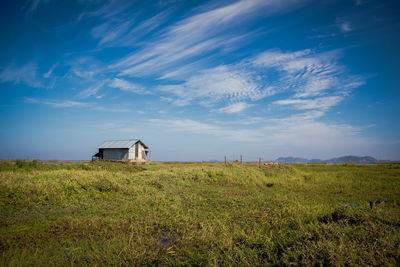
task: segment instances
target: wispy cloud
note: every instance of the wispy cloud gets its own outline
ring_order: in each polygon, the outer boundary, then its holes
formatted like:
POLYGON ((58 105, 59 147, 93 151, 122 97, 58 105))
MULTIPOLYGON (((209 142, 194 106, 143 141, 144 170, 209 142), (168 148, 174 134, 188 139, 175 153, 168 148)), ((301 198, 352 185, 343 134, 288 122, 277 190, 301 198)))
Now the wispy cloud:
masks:
POLYGON ((119 112, 131 112, 132 110, 128 108, 114 108, 99 106, 95 106, 91 108, 94 110, 104 111, 119 112))
POLYGON ((110 20, 96 27, 92 30, 92 33, 93 37, 98 38, 100 39, 99 43, 100 45, 105 44, 110 44, 114 42, 115 40, 119 40, 132 26, 134 22, 134 20, 133 19, 125 22, 121 24, 121 23, 110 20))
POLYGON ((3 82, 12 82, 16 84, 18 84, 22 83, 27 85, 31 87, 41 87, 42 83, 38 77, 37 72, 37 66, 34 62, 31 62, 19 67, 14 64, 11 64, 5 67, 0 73, 0 81, 3 82))
POLYGON ((208 58, 204 58, 193 62, 187 63, 186 63, 179 67, 176 67, 172 70, 167 70, 162 76, 157 79, 160 80, 176 80, 181 81, 186 79, 191 76, 198 73, 198 72, 207 68, 206 66, 209 64, 210 59, 208 58))
POLYGON ((291 98, 282 100, 275 101, 274 104, 283 105, 292 105, 297 109, 320 109, 325 110, 330 107, 338 104, 351 90, 364 84, 364 78, 359 76, 350 74, 346 68, 338 63, 340 57, 341 51, 330 51, 318 54, 310 50, 304 50, 292 52, 282 52, 278 50, 271 50, 263 53, 248 61, 257 68, 266 69, 267 73, 272 71, 278 78, 274 84, 275 88, 280 88, 281 91, 295 92, 291 98))
POLYGON ((326 153, 332 156, 338 153, 349 153, 361 150, 371 146, 372 140, 366 138, 361 135, 362 127, 357 127, 345 124, 328 123, 318 120, 324 113, 320 111, 308 111, 306 112, 280 119, 270 119, 264 129, 268 134, 266 140, 279 147, 288 147, 292 152, 296 150, 304 155, 305 153, 314 154, 314 151, 327 151, 326 153), (302 152, 302 149, 308 152, 302 152))
POLYGON ((261 143, 261 147, 267 146, 271 149, 279 148, 282 154, 282 148, 288 149, 293 152, 298 152, 302 154, 313 153, 313 151, 329 150, 330 154, 358 151, 368 146, 371 142, 371 140, 361 137, 360 132, 363 128, 342 124, 326 123, 315 120, 323 114, 319 111, 311 111, 280 119, 257 119, 257 127, 246 128, 230 127, 196 121, 189 119, 151 119, 149 122, 153 125, 160 127, 162 131, 189 133, 201 136, 214 136, 224 140, 239 142, 261 143), (351 149, 348 144, 352 144, 351 149))
POLYGON ((70 78, 79 78, 84 81, 97 81, 100 75, 104 75, 106 74, 105 70, 104 63, 91 56, 82 56, 78 57, 74 57, 73 59, 66 62, 66 65, 69 65, 70 69, 69 70, 70 78))
POLYGON ((177 105, 187 105, 193 100, 201 100, 205 103, 214 103, 224 98, 227 98, 236 101, 248 99, 256 101, 274 93, 273 89, 269 87, 266 87, 258 82, 255 74, 242 69, 235 69, 235 66, 230 66, 224 65, 211 69, 207 69, 202 71, 197 75, 192 76, 184 83, 172 85, 159 86, 158 89, 162 91, 171 93, 178 97, 179 100, 172 102, 177 105))
MULTIPOLYGON (((284 1, 286 2, 271 0, 242 0, 227 5, 216 7, 215 4, 205 5, 198 9, 203 11, 177 22, 156 36, 153 41, 145 44, 143 48, 116 62, 111 68, 120 70, 122 75, 136 76, 145 75, 157 75, 164 76, 159 72, 167 70, 170 72, 178 62, 186 62, 196 56, 206 54, 206 53, 244 42, 247 38, 240 38, 241 33, 237 33, 231 36, 228 30, 233 28, 241 23, 245 20, 249 20, 259 16, 267 16, 275 13, 286 12, 300 6, 304 1, 284 1)), ((157 21, 163 21, 163 19, 157 18, 157 21)), ((244 33, 241 34, 244 36, 250 37, 244 33)))
POLYGON ((247 142, 261 140, 261 136, 262 137, 258 131, 243 129, 233 129, 225 128, 211 124, 203 123, 194 120, 186 119, 171 119, 167 120, 157 119, 151 119, 150 123, 160 126, 170 131, 186 132, 194 134, 207 135, 211 135, 220 137, 228 139, 232 141, 247 142))
POLYGON ((350 22, 344 22, 340 24, 340 30, 343 32, 349 32, 353 30, 352 26, 351 26, 350 22))
POLYGON ((44 74, 43 75, 44 78, 50 78, 50 77, 52 74, 54 70, 58 65, 58 63, 55 64, 44 74))
POLYGON ((132 1, 111 0, 108 0, 107 3, 102 6, 98 9, 94 11, 88 12, 83 14, 81 17, 86 15, 89 16, 98 16, 104 18, 117 18, 122 16, 121 14, 127 13, 125 12, 136 3, 132 1))
POLYGON ((92 29, 92 36, 96 38, 100 39, 99 44, 101 46, 137 46, 137 40, 147 35, 158 28, 162 25, 168 20, 171 13, 171 9, 167 9, 139 23, 137 21, 137 14, 134 13, 124 18, 116 19, 112 17, 105 22, 99 25, 92 29))
POLYGON ((28 14, 35 11, 38 7, 40 4, 47 3, 50 1, 48 0, 30 0, 32 1, 28 1, 27 9, 26 11, 28 14))
POLYGON ((101 81, 96 84, 86 89, 85 89, 78 93, 78 98, 87 98, 91 96, 95 96, 98 92, 104 85, 107 81, 101 81))
POLYGON ((334 89, 343 90, 341 87, 349 82, 349 78, 353 78, 351 82, 355 81, 357 77, 348 75, 343 67, 338 64, 338 59, 340 55, 339 51, 333 51, 317 54, 310 49, 293 52, 282 52, 278 50, 273 50, 267 51, 255 57, 253 62, 254 66, 264 68, 276 70, 280 76, 279 87, 286 90, 291 89, 296 91, 296 97, 308 97, 321 95, 325 94, 328 89, 334 89))
POLYGON ((109 86, 114 88, 118 88, 123 91, 127 91, 132 92, 138 94, 148 94, 150 93, 145 87, 135 83, 127 81, 123 79, 118 78, 114 78, 112 82, 109 85, 109 86))
POLYGON ((166 44, 169 48, 164 48, 163 44, 160 48, 156 47, 152 51, 144 52, 148 55, 134 55, 134 57, 129 57, 110 67, 116 68, 121 70, 120 76, 136 76, 159 75, 164 76, 163 72, 170 71, 176 67, 176 64, 180 65, 183 62, 187 62, 189 58, 208 52, 215 50, 224 46, 229 46, 233 43, 242 38, 234 37, 216 37, 201 41, 202 42, 190 44, 183 48, 184 43, 166 44), (132 62, 138 60, 141 62, 132 62), (160 53, 156 51, 160 49, 160 53))
POLYGON ((61 108, 78 107, 88 107, 92 105, 91 103, 80 102, 76 101, 72 101, 68 100, 64 101, 51 101, 38 99, 32 98, 27 98, 26 97, 25 102, 30 103, 35 103, 47 105, 57 108, 61 108))
MULTIPOLYGON (((274 94, 285 93, 293 93, 289 99, 283 99, 273 102, 279 105, 289 105, 299 109, 319 109, 323 110, 336 105, 355 88, 364 84, 364 78, 350 74, 346 68, 338 63, 342 51, 330 51, 322 53, 317 53, 309 49, 291 52, 284 52, 275 49, 266 51, 252 57, 244 58, 241 62, 229 65, 222 65, 214 68, 202 70, 187 78, 185 82, 160 86, 157 88, 163 92, 173 94, 176 98, 164 97, 163 99, 179 106, 187 105, 195 101, 201 104, 215 104, 224 99, 235 102, 256 101, 274 94)), ((249 107, 239 103, 226 109, 222 108, 219 112, 233 113, 239 109, 249 107)))
POLYGON ((217 109, 216 111, 220 113, 226 113, 228 114, 239 113, 252 106, 252 105, 245 102, 238 102, 240 103, 236 103, 217 109))
POLYGON ((73 101, 71 100, 51 100, 32 98, 26 98, 25 97, 24 102, 45 105, 50 106, 54 108, 87 108, 91 110, 101 111, 118 112, 131 112, 132 110, 128 108, 114 107, 109 107, 101 105, 91 102, 73 101))
POLYGON ((293 106, 297 109, 303 110, 310 109, 318 109, 325 110, 329 108, 338 104, 343 98, 344 97, 338 96, 331 96, 327 97, 323 97, 312 99, 288 99, 276 101, 275 100, 274 104, 281 105, 289 105, 293 106))

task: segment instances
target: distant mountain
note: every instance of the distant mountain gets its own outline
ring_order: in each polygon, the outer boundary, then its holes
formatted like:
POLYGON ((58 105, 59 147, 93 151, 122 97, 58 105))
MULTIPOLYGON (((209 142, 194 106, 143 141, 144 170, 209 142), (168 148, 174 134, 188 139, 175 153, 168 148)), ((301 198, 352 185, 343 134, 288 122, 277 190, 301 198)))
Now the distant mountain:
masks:
POLYGON ((377 162, 378 160, 370 156, 367 156, 361 157, 349 155, 350 156, 344 156, 336 158, 333 158, 326 161, 333 162, 377 162))
POLYGON ((378 162, 378 160, 370 156, 363 156, 363 157, 348 155, 350 156, 344 156, 325 160, 317 159, 312 159, 310 160, 302 158, 296 157, 280 157, 274 161, 277 161, 275 162, 288 163, 297 163, 318 162, 357 162, 355 163, 364 162, 378 162))
POLYGON ((308 160, 308 162, 325 162, 323 160, 319 159, 310 159, 312 160, 308 160))
POLYGON ((308 161, 307 159, 296 157, 281 157, 275 160, 276 162, 287 163, 307 163, 308 161))

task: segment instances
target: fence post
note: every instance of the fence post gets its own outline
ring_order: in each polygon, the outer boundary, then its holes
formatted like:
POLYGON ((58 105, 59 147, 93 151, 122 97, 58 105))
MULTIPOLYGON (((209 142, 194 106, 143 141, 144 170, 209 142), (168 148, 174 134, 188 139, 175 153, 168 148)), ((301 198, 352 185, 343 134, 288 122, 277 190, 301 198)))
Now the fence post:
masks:
POLYGON ((224 158, 225 166, 227 165, 226 159, 226 155, 224 158))
POLYGON ((242 164, 242 155, 240 155, 240 164, 242 164))
POLYGON ((261 166, 261 157, 259 157, 258 167, 260 168, 261 166))

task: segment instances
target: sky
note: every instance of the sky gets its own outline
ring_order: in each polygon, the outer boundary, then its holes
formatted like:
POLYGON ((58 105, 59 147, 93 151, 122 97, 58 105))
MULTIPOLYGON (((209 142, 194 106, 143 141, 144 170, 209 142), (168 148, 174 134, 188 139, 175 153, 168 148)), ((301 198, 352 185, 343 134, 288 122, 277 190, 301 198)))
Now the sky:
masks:
POLYGON ((232 161, 243 155, 243 160, 255 161, 260 157, 267 161, 283 156, 326 159, 346 155, 369 155, 379 159, 400 160, 400 15, 400 1, 346 0, 341 1, 279 0, 194 1, 164 0, 129 1, 117 0, 5 0, 0 3, 0 159, 90 159, 99 144, 106 140, 140 139, 151 149, 151 160, 223 160, 225 155, 232 161))

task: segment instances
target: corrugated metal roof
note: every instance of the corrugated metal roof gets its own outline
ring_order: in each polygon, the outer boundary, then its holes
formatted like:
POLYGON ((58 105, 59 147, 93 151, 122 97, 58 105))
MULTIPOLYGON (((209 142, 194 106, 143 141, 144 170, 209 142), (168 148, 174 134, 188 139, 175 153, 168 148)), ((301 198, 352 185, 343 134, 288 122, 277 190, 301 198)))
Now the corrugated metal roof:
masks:
POLYGON ((99 147, 98 145, 98 149, 109 148, 130 148, 135 145, 138 141, 141 141, 138 139, 135 139, 131 140, 118 140, 104 141, 99 147))

